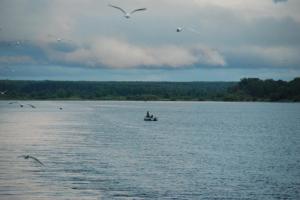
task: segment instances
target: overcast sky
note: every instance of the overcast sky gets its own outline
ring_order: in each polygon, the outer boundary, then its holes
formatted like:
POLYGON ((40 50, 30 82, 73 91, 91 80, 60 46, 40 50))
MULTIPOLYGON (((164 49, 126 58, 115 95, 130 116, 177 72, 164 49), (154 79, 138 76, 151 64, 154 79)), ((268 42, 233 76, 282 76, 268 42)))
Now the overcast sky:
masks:
POLYGON ((41 79, 64 80, 139 80, 162 81, 223 81, 238 80, 244 77, 253 77, 283 79, 288 80, 300 75, 300 0, 110 0, 0 0, 0 79, 41 79), (130 11, 136 8, 147 8, 147 11, 134 13, 130 19, 126 19, 120 11, 108 6, 108 4, 116 5, 130 11), (183 31, 179 33, 175 32, 177 27, 184 27, 183 31))

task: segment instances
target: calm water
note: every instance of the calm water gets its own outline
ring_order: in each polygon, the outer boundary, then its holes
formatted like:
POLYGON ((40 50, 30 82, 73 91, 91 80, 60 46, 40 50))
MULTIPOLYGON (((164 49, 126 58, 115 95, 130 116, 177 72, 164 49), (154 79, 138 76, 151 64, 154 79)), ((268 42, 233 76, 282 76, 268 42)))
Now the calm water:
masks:
POLYGON ((300 104, 270 103, 216 103, 208 102, 194 103, 172 102, 24 102, 36 105, 36 110, 29 107, 20 108, 17 104, 10 105, 4 100, 0 104, 0 200, 55 200, 126 199, 300 199, 300 104), (147 109, 159 116, 159 122, 144 122, 143 118, 147 109), (44 167, 33 161, 17 157, 28 153, 44 162, 44 167))

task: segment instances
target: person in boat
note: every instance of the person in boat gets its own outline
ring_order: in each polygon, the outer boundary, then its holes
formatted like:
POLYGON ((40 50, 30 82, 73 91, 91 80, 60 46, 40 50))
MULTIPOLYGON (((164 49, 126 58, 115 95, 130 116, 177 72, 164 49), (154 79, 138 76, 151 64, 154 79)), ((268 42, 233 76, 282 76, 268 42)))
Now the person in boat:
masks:
POLYGON ((146 116, 148 119, 150 116, 150 114, 148 110, 146 116))

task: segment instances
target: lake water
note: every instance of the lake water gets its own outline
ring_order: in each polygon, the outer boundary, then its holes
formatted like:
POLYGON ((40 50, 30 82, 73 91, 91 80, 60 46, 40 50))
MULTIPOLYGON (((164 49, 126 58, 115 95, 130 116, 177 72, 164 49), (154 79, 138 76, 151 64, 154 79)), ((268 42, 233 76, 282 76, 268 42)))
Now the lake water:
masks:
POLYGON ((226 103, 204 102, 93 102, 86 101, 70 102, 51 101, 20 102, 24 104, 35 104, 35 109, 28 106, 22 108, 16 104, 10 104, 6 101, 0 101, 0 200, 51 200, 130 199, 300 199, 300 104, 284 103, 226 103), (158 122, 144 122, 143 117, 148 109, 160 118, 158 122), (33 155, 45 164, 43 166, 31 159, 18 158, 19 155, 33 155))

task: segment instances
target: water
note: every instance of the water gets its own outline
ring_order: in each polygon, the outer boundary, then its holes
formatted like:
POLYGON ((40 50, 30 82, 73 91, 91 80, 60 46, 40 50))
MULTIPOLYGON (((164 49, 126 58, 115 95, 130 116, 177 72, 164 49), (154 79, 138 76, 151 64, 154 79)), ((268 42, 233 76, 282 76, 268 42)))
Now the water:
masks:
POLYGON ((10 105, 3 100, 0 104, 0 200, 53 200, 128 199, 300 199, 300 104, 265 103, 159 102, 24 102, 36 105, 36 110, 29 107, 20 108, 17 104, 10 105), (148 109, 160 118, 158 122, 144 122, 143 117, 148 109), (17 157, 28 153, 44 162, 44 167, 33 161, 17 157))

